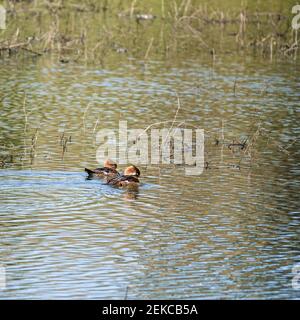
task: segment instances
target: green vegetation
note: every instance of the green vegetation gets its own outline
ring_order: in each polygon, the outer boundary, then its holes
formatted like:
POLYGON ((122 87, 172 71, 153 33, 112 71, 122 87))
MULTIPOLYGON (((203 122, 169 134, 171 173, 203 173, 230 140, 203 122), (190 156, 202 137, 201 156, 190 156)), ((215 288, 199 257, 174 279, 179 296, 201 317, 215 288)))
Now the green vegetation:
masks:
POLYGON ((7 12, 7 29, 0 31, 0 55, 4 57, 20 54, 27 54, 38 56, 48 53, 55 54, 61 62, 78 61, 92 63, 103 63, 110 54, 126 54, 132 57, 145 59, 154 58, 172 58, 185 55, 194 56, 201 54, 210 55, 214 58, 217 55, 235 53, 273 58, 288 59, 297 59, 298 53, 298 39, 297 32, 291 28, 292 13, 291 11, 294 1, 271 0, 267 1, 220 1, 180 0, 174 1, 162 0, 140 1, 135 0, 129 1, 112 0, 60 1, 35 0, 19 1, 5 1, 7 12))

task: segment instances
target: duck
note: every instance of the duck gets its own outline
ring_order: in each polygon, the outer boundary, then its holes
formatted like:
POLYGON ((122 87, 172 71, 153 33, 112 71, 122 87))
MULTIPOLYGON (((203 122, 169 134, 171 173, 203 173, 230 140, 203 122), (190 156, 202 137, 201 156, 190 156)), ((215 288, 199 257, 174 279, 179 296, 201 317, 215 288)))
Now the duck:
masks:
POLYGON ((121 174, 117 171, 117 164, 113 161, 109 159, 108 159, 104 161, 104 167, 100 168, 92 169, 85 168, 85 173, 86 171, 88 173, 88 177, 89 179, 94 178, 104 178, 111 179, 121 174))
POLYGON ((124 188, 124 187, 133 188, 135 189, 138 188, 139 184, 140 183, 138 178, 140 175, 140 171, 136 166, 132 165, 131 165, 125 169, 123 174, 120 174, 108 180, 107 183, 108 184, 112 186, 124 188))

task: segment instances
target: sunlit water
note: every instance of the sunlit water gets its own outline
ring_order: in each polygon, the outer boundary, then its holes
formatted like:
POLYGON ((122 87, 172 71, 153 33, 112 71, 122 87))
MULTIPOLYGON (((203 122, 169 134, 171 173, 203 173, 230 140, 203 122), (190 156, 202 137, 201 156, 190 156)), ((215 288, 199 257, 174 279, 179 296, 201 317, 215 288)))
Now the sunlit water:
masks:
POLYGON ((215 60, 200 60, 144 63, 117 56, 106 66, 83 66, 73 63, 61 64, 46 58, 34 60, 0 60, 1 117, 0 122, 1 139, 0 202, 0 262, 6 269, 6 289, 0 289, 0 298, 24 299, 83 298, 99 299, 226 298, 300 298, 300 291, 292 288, 292 267, 300 262, 299 169, 299 65, 289 62, 273 63, 229 57, 215 60), (152 123, 173 119, 178 108, 177 94, 181 105, 176 120, 204 129, 206 134, 206 155, 207 167, 201 176, 185 176, 184 166, 141 166, 141 186, 136 193, 112 188, 97 180, 87 180, 83 167, 97 167, 95 134, 102 128, 118 129, 119 120, 127 120, 129 128, 145 128, 152 123), (223 134, 227 142, 238 141, 253 135, 258 124, 266 130, 266 135, 255 142, 255 152, 240 163, 240 152, 231 152, 227 146, 215 143, 223 134), (66 151, 62 146, 64 139, 69 139, 66 151))

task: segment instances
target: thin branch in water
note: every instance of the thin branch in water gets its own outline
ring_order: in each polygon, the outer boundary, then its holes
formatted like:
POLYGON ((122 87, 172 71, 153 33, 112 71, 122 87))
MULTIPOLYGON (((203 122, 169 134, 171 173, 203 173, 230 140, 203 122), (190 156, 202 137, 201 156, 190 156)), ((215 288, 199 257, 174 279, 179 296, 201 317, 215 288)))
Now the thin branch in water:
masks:
POLYGON ((148 56, 153 44, 154 38, 152 37, 151 39, 145 55, 144 60, 147 60, 148 58, 148 56))
POLYGON ((176 91, 177 99, 177 109, 174 117, 170 128, 164 142, 163 143, 163 147, 162 145, 161 152, 166 143, 169 137, 171 132, 172 132, 173 128, 175 122, 179 111, 181 107, 180 100, 178 93, 176 91))
POLYGON ((24 134, 26 134, 27 129, 28 117, 26 109, 26 92, 24 92, 23 104, 23 108, 25 121, 24 130, 24 134))
POLYGON ((95 132, 99 122, 99 115, 98 117, 95 124, 93 131, 94 134, 95 132))
POLYGON ((89 108, 92 103, 93 102, 89 102, 86 107, 83 115, 83 122, 84 134, 86 130, 85 121, 86 115, 89 108))
POLYGON ((128 296, 129 286, 126 287, 126 288, 124 300, 127 300, 128 296))

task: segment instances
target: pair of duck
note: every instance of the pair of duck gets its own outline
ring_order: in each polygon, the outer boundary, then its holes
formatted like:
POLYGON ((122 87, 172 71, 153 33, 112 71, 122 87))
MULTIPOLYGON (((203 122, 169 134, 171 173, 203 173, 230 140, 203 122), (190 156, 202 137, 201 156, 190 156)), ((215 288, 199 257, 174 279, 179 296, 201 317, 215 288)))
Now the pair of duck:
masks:
POLYGON ((97 178, 104 179, 108 185, 119 187, 127 187, 134 188, 138 187, 139 183, 140 170, 135 166, 131 165, 125 169, 123 174, 117 171, 117 164, 113 161, 108 159, 104 163, 104 167, 100 168, 93 169, 93 170, 85 168, 85 170, 88 174, 88 178, 97 178))

